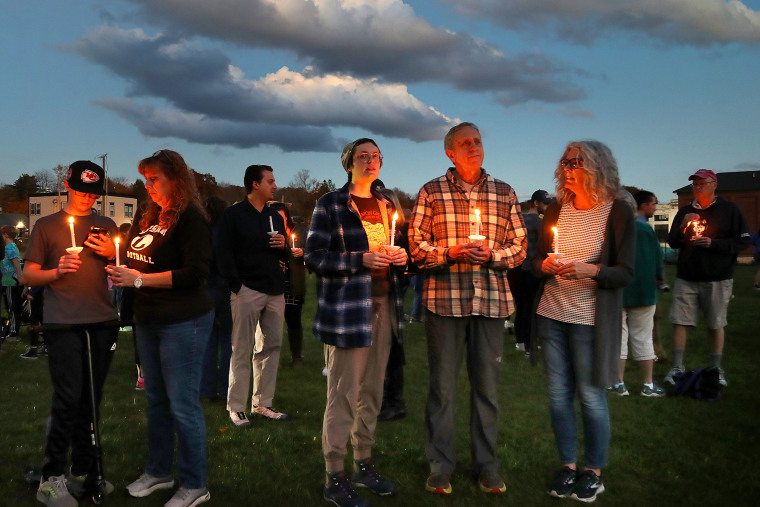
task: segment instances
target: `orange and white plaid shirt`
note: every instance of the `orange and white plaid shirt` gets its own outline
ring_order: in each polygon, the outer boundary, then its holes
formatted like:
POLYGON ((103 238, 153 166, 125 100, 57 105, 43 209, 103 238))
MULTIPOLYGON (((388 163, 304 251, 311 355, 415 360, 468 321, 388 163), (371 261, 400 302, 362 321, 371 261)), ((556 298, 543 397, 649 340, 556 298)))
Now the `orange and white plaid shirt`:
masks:
POLYGON ((410 254, 416 265, 425 270, 423 305, 437 315, 460 317, 479 315, 494 318, 507 318, 513 311, 513 302, 506 275, 506 269, 521 265, 526 256, 527 242, 526 230, 515 192, 509 185, 490 176, 482 169, 480 178, 469 193, 462 184, 454 168, 449 168, 446 174, 425 184, 418 194, 409 231, 410 254), (479 266, 460 261, 453 261, 448 258, 448 250, 455 245, 472 242, 467 237, 474 233, 474 209, 479 209, 482 223, 480 231, 492 252, 492 260, 479 266))

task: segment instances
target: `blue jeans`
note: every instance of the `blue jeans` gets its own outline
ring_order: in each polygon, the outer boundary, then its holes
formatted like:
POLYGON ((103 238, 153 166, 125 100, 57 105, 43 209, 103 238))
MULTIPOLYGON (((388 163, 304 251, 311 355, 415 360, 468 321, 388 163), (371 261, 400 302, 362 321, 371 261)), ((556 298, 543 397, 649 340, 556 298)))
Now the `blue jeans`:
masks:
POLYGON ((611 428, 605 389, 595 386, 592 381, 594 326, 565 323, 537 315, 537 334, 543 349, 546 369, 551 420, 561 463, 570 464, 577 462, 576 447, 576 426, 574 404, 574 399, 576 392, 580 401, 584 432, 586 467, 594 469, 603 468, 607 463, 611 428))
POLYGON ((420 321, 422 314, 422 300, 424 285, 424 272, 420 272, 411 276, 411 283, 410 283, 414 290, 413 305, 412 304, 411 316, 413 320, 420 321))
POLYGON ((171 475, 175 427, 178 435, 179 451, 180 485, 187 489, 205 488, 207 477, 207 460, 205 420, 199 398, 201 367, 215 312, 211 311, 199 318, 174 324, 164 325, 136 322, 137 338, 145 381, 145 392, 148 404, 147 411, 148 426, 149 456, 145 472, 153 476, 162 477, 171 475))

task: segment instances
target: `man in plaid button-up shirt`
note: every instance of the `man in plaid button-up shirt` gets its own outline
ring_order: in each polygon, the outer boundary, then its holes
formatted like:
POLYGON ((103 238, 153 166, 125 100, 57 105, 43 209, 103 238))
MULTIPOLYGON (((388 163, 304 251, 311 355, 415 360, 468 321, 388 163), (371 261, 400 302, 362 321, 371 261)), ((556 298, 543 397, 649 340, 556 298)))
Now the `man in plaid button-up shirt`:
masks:
POLYGON ((426 183, 419 192, 409 232, 410 252, 415 263, 425 270, 425 283, 423 297, 430 368, 430 384, 426 412, 426 451, 431 473, 426 485, 428 491, 447 494, 451 493, 450 476, 455 467, 454 400, 458 370, 463 354, 467 351, 473 413, 471 418, 472 453, 481 491, 492 493, 505 492, 505 484, 499 476, 495 452, 498 427, 498 403, 497 386, 503 348, 503 322, 514 310, 505 270, 522 264, 527 246, 526 231, 515 192, 509 185, 488 175, 482 167, 484 155, 479 129, 471 123, 462 123, 449 130, 444 142, 446 154, 454 164, 445 175, 426 183), (486 238, 478 240, 468 238, 478 232, 486 238))

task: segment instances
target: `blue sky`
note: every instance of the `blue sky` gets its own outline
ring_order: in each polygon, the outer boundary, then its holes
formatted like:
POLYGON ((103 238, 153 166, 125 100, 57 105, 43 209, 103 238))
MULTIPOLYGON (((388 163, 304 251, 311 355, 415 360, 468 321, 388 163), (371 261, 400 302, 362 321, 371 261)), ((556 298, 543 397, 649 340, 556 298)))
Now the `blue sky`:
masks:
POLYGON ((385 157, 381 177, 387 186, 415 193, 423 183, 443 173, 448 164, 441 137, 457 121, 472 121, 482 129, 487 172, 510 183, 523 199, 540 187, 554 193, 553 170, 568 140, 595 138, 608 144, 617 158, 623 183, 649 189, 666 202, 698 167, 727 171, 760 169, 760 1, 695 0, 418 0, 127 0, 55 2, 28 0, 6 3, 0 25, 0 60, 3 90, 0 182, 11 183, 20 175, 107 154, 109 175, 137 179, 136 162, 161 147, 179 151, 196 171, 213 174, 219 182, 241 184, 245 166, 256 163, 273 165, 278 184, 285 187, 299 170, 308 169, 313 178, 345 182, 338 155, 345 142, 363 136, 375 138, 385 157))

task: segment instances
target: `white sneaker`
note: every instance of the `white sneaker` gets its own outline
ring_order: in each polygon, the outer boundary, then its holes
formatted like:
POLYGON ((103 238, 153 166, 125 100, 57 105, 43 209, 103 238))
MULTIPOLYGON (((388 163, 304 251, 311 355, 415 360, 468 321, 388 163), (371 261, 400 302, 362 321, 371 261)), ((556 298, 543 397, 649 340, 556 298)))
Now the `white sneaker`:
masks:
POLYGON ((165 489, 171 489, 174 485, 174 481, 171 476, 161 477, 155 477, 145 473, 136 480, 125 488, 131 497, 145 497, 158 490, 165 489))
POLYGON ((209 490, 205 488, 191 489, 179 488, 168 502, 163 507, 192 507, 208 501, 211 496, 209 490))
POLYGON ((231 421, 238 427, 247 427, 251 424, 245 413, 246 412, 241 412, 229 411, 231 421))
POLYGON ((277 421, 284 420, 288 418, 287 414, 279 412, 269 407, 254 406, 252 412, 268 419, 277 421))
POLYGON ((56 507, 77 507, 79 502, 71 495, 67 489, 66 484, 65 475, 60 476, 50 476, 47 480, 40 483, 36 496, 38 501, 46 505, 56 507))

